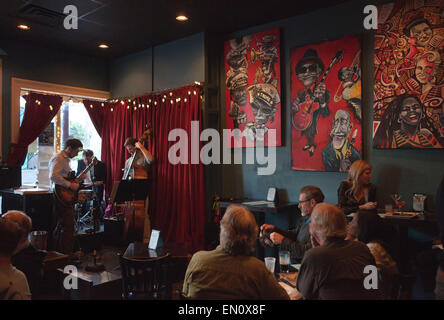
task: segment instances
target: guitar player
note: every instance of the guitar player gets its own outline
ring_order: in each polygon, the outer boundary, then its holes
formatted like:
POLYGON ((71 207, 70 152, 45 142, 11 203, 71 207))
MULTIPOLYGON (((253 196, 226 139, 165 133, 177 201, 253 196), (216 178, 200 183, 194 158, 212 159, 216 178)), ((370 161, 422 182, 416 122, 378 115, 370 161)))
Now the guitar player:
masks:
POLYGON ((329 115, 328 102, 330 94, 326 89, 325 83, 319 83, 317 86, 316 83, 325 70, 324 64, 318 56, 317 51, 313 49, 308 49, 295 67, 296 74, 298 78, 302 83, 306 89, 299 91, 296 99, 292 104, 292 114, 302 111, 300 107, 303 103, 309 102, 314 104, 318 102, 319 106, 316 110, 312 111, 312 120, 308 126, 300 133, 306 137, 307 144, 303 148, 304 151, 308 151, 310 156, 313 156, 316 146, 314 140, 317 133, 317 124, 319 116, 325 117, 329 115))
MULTIPOLYGON (((70 138, 65 141, 65 148, 50 159, 49 164, 49 177, 51 182, 51 186, 54 191, 54 184, 60 185, 73 191, 75 191, 79 188, 79 184, 68 180, 67 178, 72 170, 71 171, 70 163, 71 159, 79 153, 83 147, 82 141, 74 138, 70 138)), ((56 244, 57 251, 70 255, 71 255, 72 260, 76 260, 73 254, 74 234, 74 205, 69 206, 63 203, 54 195, 54 211, 57 217, 57 224, 53 234, 56 244)))

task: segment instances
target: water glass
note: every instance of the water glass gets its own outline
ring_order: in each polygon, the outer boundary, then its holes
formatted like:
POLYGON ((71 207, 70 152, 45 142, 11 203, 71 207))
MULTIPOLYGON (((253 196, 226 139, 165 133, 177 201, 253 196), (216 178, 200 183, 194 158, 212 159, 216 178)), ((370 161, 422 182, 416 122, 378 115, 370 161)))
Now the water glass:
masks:
POLYGON ((37 249, 42 250, 46 250, 47 248, 47 238, 48 234, 47 231, 32 231, 30 235, 30 243, 37 249))
POLYGON ((389 213, 393 212, 393 208, 392 204, 386 204, 385 207, 385 213, 389 213))
POLYGON ((287 273, 289 272, 290 260, 290 252, 285 250, 281 250, 280 252, 279 250, 279 255, 280 271, 283 272, 287 273))
POLYGON ((275 268, 276 258, 272 257, 265 257, 265 265, 268 270, 273 274, 274 274, 275 268))

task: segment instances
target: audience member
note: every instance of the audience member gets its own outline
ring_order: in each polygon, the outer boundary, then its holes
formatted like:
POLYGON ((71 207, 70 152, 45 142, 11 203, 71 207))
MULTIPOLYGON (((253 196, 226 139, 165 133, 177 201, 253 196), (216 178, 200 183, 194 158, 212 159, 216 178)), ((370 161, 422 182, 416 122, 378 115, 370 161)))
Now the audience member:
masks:
POLYGON ((19 242, 21 235, 20 227, 16 222, 0 217, 0 300, 28 300, 32 297, 30 291, 25 274, 11 265, 11 257, 19 242))
POLYGON ((220 245, 213 251, 201 251, 194 254, 188 266, 185 276, 183 287, 183 293, 193 299, 289 299, 289 296, 266 267, 264 263, 251 255, 257 238, 258 230, 254 216, 245 207, 230 205, 227 209, 220 223, 220 245))
POLYGON ((307 251, 304 256, 297 279, 297 288, 302 295, 304 299, 376 299, 380 298, 379 289, 366 289, 364 283, 367 274, 363 272, 367 265, 375 265, 375 260, 371 253, 366 245, 358 241, 345 240, 347 232, 345 215, 341 209, 334 205, 325 203, 316 205, 311 216, 310 231, 313 248, 307 251))
POLYGON ((32 229, 32 222, 31 218, 21 211, 9 211, 2 216, 15 222, 20 226, 21 232, 21 237, 17 247, 13 254, 11 261, 13 266, 14 266, 26 275, 31 292, 34 298, 37 294, 38 295, 43 274, 43 261, 47 253, 46 251, 38 250, 32 245, 28 239, 29 234, 32 229))
POLYGON ((285 231, 274 226, 275 225, 263 224, 261 227, 260 238, 260 242, 263 246, 267 246, 271 247, 279 244, 281 249, 290 251, 290 254, 292 263, 300 263, 306 251, 311 248, 311 243, 309 229, 310 216, 316 204, 323 202, 324 196, 321 190, 315 186, 304 186, 300 191, 298 208, 299 207, 302 217, 298 221, 295 227, 289 231, 285 231))
POLYGON ((388 242, 383 223, 380 217, 371 212, 356 212, 349 226, 350 239, 354 238, 367 245, 375 259, 379 275, 379 286, 384 299, 391 299, 395 293, 393 292, 399 277, 399 272, 397 264, 393 258, 393 250, 388 242))
POLYGON ((338 199, 339 207, 343 209, 346 215, 347 214, 361 210, 376 210, 377 205, 376 198, 376 186, 370 183, 371 175, 371 165, 367 162, 363 160, 356 160, 351 166, 349 170, 348 179, 344 181, 342 181, 338 189, 338 199))

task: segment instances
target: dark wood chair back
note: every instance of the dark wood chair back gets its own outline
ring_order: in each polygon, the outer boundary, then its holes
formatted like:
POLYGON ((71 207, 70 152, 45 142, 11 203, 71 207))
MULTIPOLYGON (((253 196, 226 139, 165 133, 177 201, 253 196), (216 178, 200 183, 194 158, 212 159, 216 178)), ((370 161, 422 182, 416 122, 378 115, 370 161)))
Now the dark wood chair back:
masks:
POLYGON ((171 276, 169 273, 171 256, 168 254, 157 258, 145 259, 141 260, 123 257, 123 255, 119 255, 122 278, 122 295, 123 299, 162 300, 168 300, 172 298, 172 293, 171 276))

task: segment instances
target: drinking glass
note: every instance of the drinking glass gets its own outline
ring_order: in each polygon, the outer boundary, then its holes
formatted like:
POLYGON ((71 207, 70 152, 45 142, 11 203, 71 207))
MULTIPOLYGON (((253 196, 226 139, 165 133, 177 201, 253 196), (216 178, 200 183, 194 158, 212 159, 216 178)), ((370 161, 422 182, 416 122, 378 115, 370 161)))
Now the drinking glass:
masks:
POLYGON ((268 270, 273 274, 274 274, 275 268, 276 258, 272 257, 265 257, 265 265, 268 270))
POLYGON ((389 213, 393 212, 393 208, 392 204, 386 204, 385 207, 385 213, 389 213))
POLYGON ((290 252, 285 250, 281 250, 280 252, 279 250, 279 255, 280 271, 284 273, 288 273, 290 271, 289 266, 290 268, 290 252))
POLYGON ((414 194, 413 199, 413 209, 418 212, 424 213, 424 202, 427 197, 426 195, 422 194, 414 194))
POLYGON ((397 206, 399 211, 400 211, 401 215, 403 214, 402 207, 407 203, 404 201, 400 201, 401 197, 399 194, 392 194, 391 197, 394 201, 396 206, 397 206))

